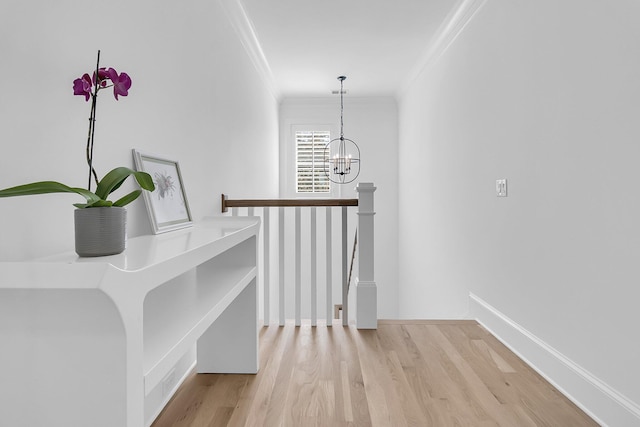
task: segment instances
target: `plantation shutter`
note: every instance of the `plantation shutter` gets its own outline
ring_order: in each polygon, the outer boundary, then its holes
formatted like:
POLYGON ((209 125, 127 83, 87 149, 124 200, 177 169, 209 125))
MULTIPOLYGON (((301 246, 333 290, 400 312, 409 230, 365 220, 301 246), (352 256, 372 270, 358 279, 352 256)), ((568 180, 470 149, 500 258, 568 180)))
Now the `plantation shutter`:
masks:
POLYGON ((296 191, 299 193, 330 193, 330 182, 324 173, 325 151, 325 147, 330 141, 330 131, 295 131, 296 151, 296 191))

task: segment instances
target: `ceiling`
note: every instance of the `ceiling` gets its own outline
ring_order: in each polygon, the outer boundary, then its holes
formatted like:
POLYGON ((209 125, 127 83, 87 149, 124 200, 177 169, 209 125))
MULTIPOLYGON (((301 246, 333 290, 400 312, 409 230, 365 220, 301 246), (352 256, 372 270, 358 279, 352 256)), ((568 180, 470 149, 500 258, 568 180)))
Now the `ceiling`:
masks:
POLYGON ((337 76, 345 74, 344 88, 350 96, 394 96, 410 77, 442 25, 460 4, 457 0, 238 0, 243 8, 263 56, 264 68, 270 70, 276 92, 283 97, 306 97, 329 96, 340 87, 337 76))

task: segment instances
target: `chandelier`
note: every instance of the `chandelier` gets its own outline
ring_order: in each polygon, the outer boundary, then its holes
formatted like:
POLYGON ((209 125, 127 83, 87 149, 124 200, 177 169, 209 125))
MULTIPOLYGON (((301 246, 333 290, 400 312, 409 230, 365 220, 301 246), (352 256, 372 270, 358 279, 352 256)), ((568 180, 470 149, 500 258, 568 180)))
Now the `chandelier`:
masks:
POLYGON ((332 140, 325 146, 324 157, 324 173, 330 181, 339 184, 345 184, 354 181, 360 173, 360 151, 358 145, 352 140, 344 137, 343 127, 343 113, 344 109, 343 96, 343 83, 347 76, 340 76, 337 78, 340 82, 340 137, 332 140))

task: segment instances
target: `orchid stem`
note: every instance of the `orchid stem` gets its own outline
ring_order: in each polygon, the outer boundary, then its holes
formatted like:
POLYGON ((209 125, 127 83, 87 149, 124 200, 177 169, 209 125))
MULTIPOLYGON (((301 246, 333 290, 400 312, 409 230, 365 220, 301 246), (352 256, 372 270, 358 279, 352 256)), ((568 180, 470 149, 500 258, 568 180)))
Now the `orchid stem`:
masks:
POLYGON ((89 167, 88 187, 88 191, 91 191, 91 184, 92 176, 98 186, 98 179, 97 174, 93 166, 93 148, 94 142, 95 122, 97 102, 97 98, 99 87, 99 73, 100 51, 98 49, 97 58, 96 69, 94 77, 94 92, 92 95, 92 107, 91 107, 89 131, 87 143, 87 160, 89 167))

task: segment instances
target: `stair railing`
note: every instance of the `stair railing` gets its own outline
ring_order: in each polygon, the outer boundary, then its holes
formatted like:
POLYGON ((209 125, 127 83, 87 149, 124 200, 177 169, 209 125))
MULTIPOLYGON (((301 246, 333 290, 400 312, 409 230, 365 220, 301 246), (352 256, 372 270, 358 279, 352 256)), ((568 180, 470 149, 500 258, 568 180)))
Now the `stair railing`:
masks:
MULTIPOLYGON (((325 277, 326 321, 330 327, 336 305, 342 305, 342 322, 345 326, 349 324, 349 287, 356 251, 356 239, 352 251, 350 268, 347 245, 347 208, 358 207, 358 230, 362 224, 366 229, 360 231, 360 236, 358 266, 360 275, 364 274, 363 303, 369 307, 358 307, 357 327, 369 329, 377 327, 377 292, 373 276, 373 194, 375 187, 369 183, 360 183, 356 189, 359 195, 359 199, 250 199, 232 200, 223 194, 221 198, 222 213, 232 209, 232 215, 241 215, 241 207, 248 216, 255 216, 255 208, 262 208, 263 257, 262 264, 263 307, 264 325, 270 324, 270 271, 272 259, 270 248, 272 238, 278 238, 278 319, 280 326, 285 324, 285 309, 287 302, 294 301, 295 321, 296 327, 301 325, 302 292, 301 261, 301 209, 310 209, 310 275, 309 279, 310 295, 310 319, 312 327, 317 325, 317 297, 318 293, 317 280, 317 223, 318 209, 325 208, 325 264, 326 268, 325 277), (334 304, 332 293, 333 259, 333 219, 332 211, 335 207, 341 209, 341 261, 342 301, 338 304, 334 304), (287 208, 294 208, 294 296, 285 295, 285 212, 287 208), (272 237, 271 228, 271 208, 278 208, 278 236, 272 237), (365 242, 372 247, 363 250, 362 246, 365 242)), ((360 296, 356 296, 356 304, 359 305, 360 296)), ((359 287, 359 277, 355 286, 359 287)))

